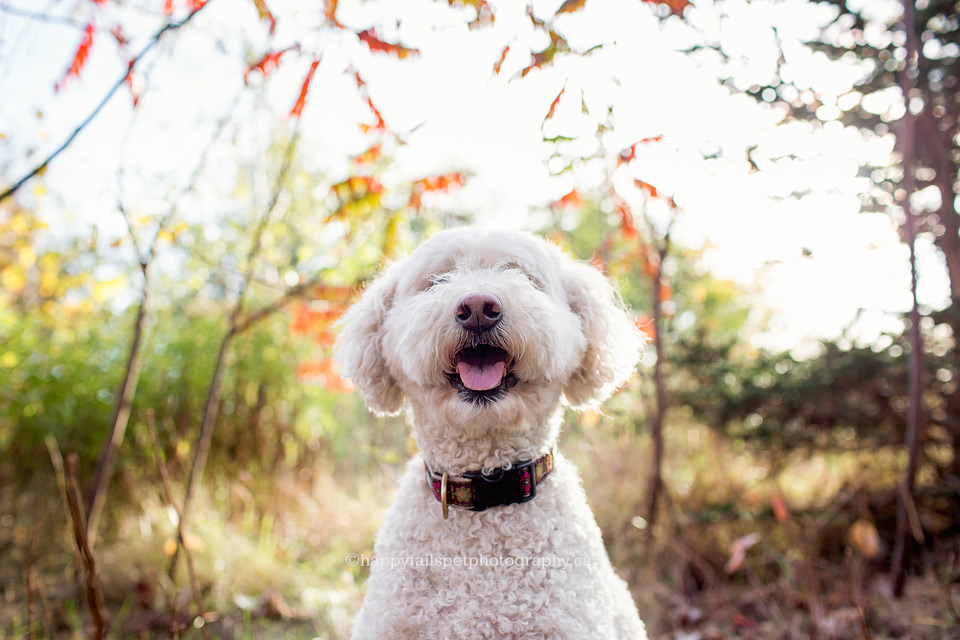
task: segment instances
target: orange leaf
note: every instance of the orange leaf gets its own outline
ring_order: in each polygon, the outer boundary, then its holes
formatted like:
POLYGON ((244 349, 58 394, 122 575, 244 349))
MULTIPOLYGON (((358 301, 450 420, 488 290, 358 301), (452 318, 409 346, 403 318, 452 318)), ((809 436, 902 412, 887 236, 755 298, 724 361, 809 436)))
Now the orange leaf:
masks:
POLYGON ((777 521, 783 524, 789 521, 789 511, 784 497, 780 494, 775 494, 772 499, 772 505, 775 517, 777 521))
POLYGON ((320 62, 319 58, 315 57, 306 76, 302 85, 300 93, 294 106, 291 110, 290 115, 291 116, 299 118, 301 115, 304 107, 307 94, 316 69, 320 62))
POLYGON ((558 10, 557 9, 556 14, 567 13, 572 13, 580 10, 585 6, 586 0, 565 0, 558 10))
POLYGON ((674 15, 682 15, 684 9, 692 4, 690 0, 643 0, 646 2, 653 4, 663 5, 667 6, 674 15))
POLYGON ((632 212, 629 206, 623 199, 619 200, 616 208, 621 218, 621 230, 625 238, 630 239, 636 237, 637 233, 632 212))
POLYGON ((864 518, 860 518, 852 524, 848 531, 848 543, 863 556, 870 559, 875 558, 881 553, 881 541, 875 525, 870 521, 864 518))
POLYGON ((289 325, 290 333, 296 336, 315 335, 325 332, 344 312, 346 307, 343 303, 320 310, 316 310, 307 305, 301 303, 294 312, 294 318, 289 325))
POLYGON ((174 9, 174 0, 164 0, 163 10, 164 14, 169 16, 173 13, 174 9))
POLYGON ((345 28, 343 24, 340 23, 336 16, 338 0, 325 0, 324 12, 324 16, 330 23, 339 28, 345 28))
POLYGON ((369 29, 357 33, 359 39, 365 43, 372 52, 381 52, 393 55, 400 59, 403 59, 411 55, 418 55, 419 51, 414 48, 408 48, 398 44, 388 43, 377 38, 372 27, 369 29))
POLYGON ((507 45, 503 50, 498 60, 494 66, 494 75, 499 74, 503 63, 507 55, 510 50, 510 45, 507 45))
POLYGON ((199 10, 206 4, 207 0, 187 0, 187 7, 190 12, 195 12, 199 10))
POLYGON ((660 197, 659 191, 652 185, 641 180, 634 179, 635 185, 643 191, 644 195, 648 198, 656 198, 660 197))
POLYGON ((418 210, 421 206, 422 195, 426 192, 449 192, 452 187, 462 187, 465 181, 463 174, 458 173, 454 173, 431 177, 424 178, 415 182, 412 187, 412 191, 408 206, 418 210))
POLYGON ((672 299, 673 295, 672 287, 668 284, 662 282, 660 288, 660 301, 667 301, 672 299))
POLYGON ((553 202, 551 206, 555 209, 563 209, 570 208, 575 209, 581 207, 583 204, 583 200, 577 190, 573 189, 572 191, 563 196, 558 200, 553 202))
POLYGON ((338 392, 345 392, 352 389, 353 385, 341 378, 338 373, 337 368, 334 362, 330 357, 317 360, 309 360, 299 364, 297 368, 297 376, 303 380, 314 380, 321 383, 324 387, 331 391, 338 392))
POLYGON ((355 157, 354 158, 354 163, 358 165, 367 164, 374 162, 379 159, 382 153, 382 144, 375 144, 362 153, 355 157))
POLYGON ((258 14, 261 20, 268 20, 270 23, 270 27, 269 31, 270 35, 274 34, 276 27, 276 19, 267 6, 265 0, 253 0, 255 6, 258 12, 258 14))
POLYGON ((565 85, 559 93, 552 102, 548 112, 543 122, 545 122, 550 119, 554 116, 555 110, 558 105, 561 98, 565 91, 565 85))
POLYGON ((656 335, 655 327, 651 318, 646 315, 641 315, 635 320, 635 324, 639 330, 647 336, 650 341, 654 340, 656 335))
POLYGON ((54 87, 57 92, 63 87, 68 78, 72 76, 79 77, 89 55, 89 51, 92 46, 96 29, 92 21, 85 28, 83 37, 71 63, 62 80, 54 87))

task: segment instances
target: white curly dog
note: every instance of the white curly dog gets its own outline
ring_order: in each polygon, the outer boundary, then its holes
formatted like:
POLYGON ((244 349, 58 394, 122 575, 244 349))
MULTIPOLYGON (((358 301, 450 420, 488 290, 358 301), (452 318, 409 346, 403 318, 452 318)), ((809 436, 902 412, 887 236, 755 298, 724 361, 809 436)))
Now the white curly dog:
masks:
POLYGON ((587 407, 601 402, 632 375, 643 342, 609 281, 593 266, 567 258, 557 246, 527 233, 462 229, 435 234, 406 259, 390 266, 344 315, 337 359, 375 413, 395 413, 405 407, 420 454, 411 460, 376 539, 366 597, 353 627, 353 640, 436 639, 617 639, 644 640, 646 633, 626 584, 614 573, 574 466, 555 450, 564 406, 587 407))

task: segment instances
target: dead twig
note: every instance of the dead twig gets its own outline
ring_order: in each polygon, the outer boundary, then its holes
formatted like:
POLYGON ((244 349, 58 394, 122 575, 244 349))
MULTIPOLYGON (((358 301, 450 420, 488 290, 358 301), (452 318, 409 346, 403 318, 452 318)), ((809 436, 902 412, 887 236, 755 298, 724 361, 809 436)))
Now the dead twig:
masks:
POLYGON ((35 567, 37 546, 42 523, 37 522, 34 527, 32 532, 28 555, 28 562, 26 575, 27 587, 27 637, 30 638, 34 637, 34 626, 35 608, 34 597, 36 577, 36 571, 35 567))
POLYGON ((106 636, 107 629, 104 600, 97 576, 96 560, 87 539, 83 512, 80 505, 77 476, 78 464, 78 456, 74 452, 67 456, 65 465, 67 489, 67 502, 71 517, 72 529, 78 551, 86 571, 86 598, 94 623, 94 640, 103 640, 106 636))
MULTIPOLYGON (((155 427, 154 413, 152 409, 146 411, 146 422, 156 464, 161 480, 163 491, 164 499, 175 511, 179 522, 182 518, 182 512, 174 501, 170 485, 170 479, 163 461, 155 427)), ((184 555, 198 616, 204 620, 206 614, 191 550, 184 544, 184 555)), ((205 640, 209 640, 207 627, 203 624, 201 631, 205 640)), ((174 624, 177 624, 176 599, 176 592, 174 595, 174 624)))

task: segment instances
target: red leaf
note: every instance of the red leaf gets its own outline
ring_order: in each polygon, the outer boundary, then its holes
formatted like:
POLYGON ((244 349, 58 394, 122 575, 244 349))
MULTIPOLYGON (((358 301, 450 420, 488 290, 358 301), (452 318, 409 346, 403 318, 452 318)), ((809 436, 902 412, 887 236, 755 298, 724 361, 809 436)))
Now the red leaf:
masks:
POLYGON ((133 69, 133 60, 131 60, 129 64, 129 69, 124 81, 127 85, 130 91, 134 108, 138 107, 140 96, 142 92, 143 82, 142 77, 133 69))
POLYGON ((617 166, 630 162, 635 159, 637 146, 641 144, 645 144, 662 141, 663 136, 661 135, 645 138, 637 142, 620 152, 618 160, 617 166))
POLYGON ((300 94, 290 111, 290 115, 299 118, 303 111, 303 106, 307 100, 307 93, 310 89, 310 81, 313 80, 313 75, 320 64, 320 58, 314 58, 310 65, 310 69, 307 73, 307 77, 303 79, 303 86, 300 87, 300 94))
POLYGON ((580 10, 585 6, 586 0, 565 0, 558 10, 557 9, 556 14, 567 13, 572 13, 580 10))
POLYGON ((315 57, 306 76, 302 85, 300 93, 294 106, 291 110, 290 115, 299 118, 302 113, 309 88, 315 72, 320 62, 319 58, 315 57))
POLYGON ((558 105, 561 98, 565 91, 565 85, 559 93, 552 102, 548 112, 543 122, 545 122, 550 119, 554 116, 555 110, 558 105))
POLYGON ((268 20, 270 23, 270 27, 269 31, 270 35, 274 34, 276 27, 276 19, 267 6, 265 0, 253 0, 255 6, 258 12, 258 14, 261 20, 268 20))
POLYGON ((124 47, 128 44, 128 40, 125 35, 122 29, 122 25, 117 24, 110 32, 114 37, 120 47, 124 47))
POLYGON ((173 13, 174 9, 174 0, 164 0, 163 10, 164 14, 169 16, 173 13))
POLYGON ((503 63, 507 55, 510 50, 510 46, 508 44, 503 50, 498 60, 494 66, 494 73, 495 75, 499 74, 503 63))
POLYGON ((754 620, 740 613, 735 611, 730 618, 735 626, 746 627, 752 629, 756 629, 760 627, 754 620))
POLYGON ((373 103, 371 98, 367 97, 367 104, 376 119, 376 123, 373 125, 362 123, 359 126, 364 133, 368 133, 372 130, 386 131, 387 129, 385 121, 379 111, 373 103))
POLYGON ((558 200, 552 203, 552 208, 559 209, 571 208, 575 209, 581 207, 583 204, 583 200, 577 190, 574 189, 562 197, 558 200))
POLYGON ((246 84, 251 73, 258 71, 264 78, 277 68, 282 57, 286 52, 294 48, 293 46, 283 50, 267 53, 258 61, 248 67, 244 74, 244 83, 246 84))
POLYGON ((95 4, 101 6, 105 5, 109 0, 90 0, 95 4))
POLYGON ((414 48, 408 48, 398 44, 388 43, 379 39, 375 36, 374 29, 372 28, 357 33, 359 39, 365 43, 372 52, 381 52, 393 55, 400 59, 403 59, 411 55, 418 55, 419 51, 414 48))
POLYGON ((83 37, 69 68, 66 72, 63 79, 55 86, 55 90, 59 91, 64 85, 68 78, 72 76, 79 77, 89 55, 89 52, 94 40, 95 30, 95 25, 91 22, 86 26, 83 37))
POLYGON ((190 12, 195 12, 199 10, 206 4, 207 0, 187 0, 187 7, 190 12))

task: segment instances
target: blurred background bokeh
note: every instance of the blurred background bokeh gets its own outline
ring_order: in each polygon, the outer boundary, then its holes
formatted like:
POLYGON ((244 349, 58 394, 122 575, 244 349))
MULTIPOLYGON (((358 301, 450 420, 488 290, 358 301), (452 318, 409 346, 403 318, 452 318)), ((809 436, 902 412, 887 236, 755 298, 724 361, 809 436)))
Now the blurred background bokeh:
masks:
POLYGON ((373 417, 331 360, 337 318, 378 270, 440 229, 467 224, 532 230, 613 277, 650 342, 637 376, 597 413, 566 414, 560 446, 578 465, 613 563, 628 582, 653 638, 960 638, 960 388, 960 218, 958 214, 960 27, 955 0, 536 0, 528 4, 489 0, 1 0, 0 5, 0 638, 347 638, 369 569, 346 562, 349 553, 372 555, 373 539, 413 445, 401 417, 373 417))

